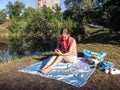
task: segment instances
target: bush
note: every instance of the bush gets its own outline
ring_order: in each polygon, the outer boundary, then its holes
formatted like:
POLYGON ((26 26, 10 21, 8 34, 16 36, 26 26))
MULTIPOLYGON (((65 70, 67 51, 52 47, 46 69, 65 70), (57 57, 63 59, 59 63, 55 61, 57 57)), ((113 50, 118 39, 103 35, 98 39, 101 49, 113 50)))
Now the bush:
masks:
POLYGON ((0 24, 4 23, 6 20, 6 14, 3 9, 1 12, 0 10, 0 24))
POLYGON ((10 23, 8 27, 8 29, 11 33, 16 34, 21 34, 26 26, 27 22, 24 20, 18 20, 14 18, 13 17, 10 21, 10 23))

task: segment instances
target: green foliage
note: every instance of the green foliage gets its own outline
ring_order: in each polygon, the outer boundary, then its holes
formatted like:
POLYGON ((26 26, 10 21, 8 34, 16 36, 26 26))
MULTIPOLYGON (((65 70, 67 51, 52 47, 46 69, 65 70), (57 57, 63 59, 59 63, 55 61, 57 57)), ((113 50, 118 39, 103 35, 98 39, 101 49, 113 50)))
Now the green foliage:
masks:
POLYGON ((23 8, 24 10, 25 5, 21 2, 17 0, 18 1, 16 1, 13 3, 9 1, 7 5, 6 6, 7 12, 11 19, 13 17, 19 18, 22 13, 23 8))
POLYGON ((72 34, 73 30, 74 24, 72 20, 73 19, 68 18, 68 19, 63 21, 63 29, 64 27, 67 28, 72 34))
POLYGON ((61 12, 54 12, 54 17, 52 18, 55 18, 60 21, 62 22, 63 18, 63 13, 61 12))
POLYGON ((10 39, 11 43, 11 45, 10 50, 12 55, 16 55, 23 56, 25 51, 26 51, 26 47, 25 49, 23 39, 24 38, 14 37, 10 39))
POLYGON ((98 7, 99 0, 83 0, 83 6, 85 11, 92 10, 98 7))
POLYGON ((65 10, 63 14, 63 19, 67 20, 65 19, 69 18, 74 19, 73 17, 73 13, 74 14, 72 10, 65 10))
POLYGON ((31 20, 28 24, 28 25, 25 30, 25 32, 34 34, 38 34, 42 32, 44 32, 45 28, 47 28, 47 24, 46 26, 47 22, 48 21, 45 21, 44 17, 45 18, 41 12, 42 11, 36 11, 36 12, 33 16, 31 20))
POLYGON ((34 17, 32 16, 36 13, 34 8, 30 7, 26 8, 25 8, 22 16, 25 20, 29 21, 34 17))
MULTIPOLYGON (((117 33, 120 31, 120 22, 119 24, 120 18, 120 1, 118 0, 107 0, 109 1, 105 3, 103 9, 105 13, 104 12, 103 17, 106 17, 106 21, 109 21, 108 25, 105 25, 117 33)), ((106 22, 105 21, 105 23, 106 23, 106 22)))
POLYGON ((120 6, 119 8, 120 4, 120 1, 118 0, 103 0, 105 1, 101 1, 101 6, 96 8, 94 8, 90 10, 86 10, 85 13, 85 18, 88 24, 89 23, 96 24, 105 26, 106 27, 110 29, 110 32, 114 31, 115 33, 116 31, 116 36, 120 30, 119 27, 120 29, 120 22, 119 24, 120 18, 120 6))
POLYGON ((6 14, 4 10, 0 10, 0 24, 4 23, 6 20, 6 14))
POLYGON ((54 18, 54 14, 53 10, 52 10, 49 8, 45 6, 43 6, 41 10, 46 21, 50 21, 50 19, 54 18))
POLYGON ((98 0, 65 0, 65 4, 67 8, 67 9, 63 14, 64 17, 62 18, 66 19, 71 18, 74 22, 75 26, 73 26, 74 31, 73 31, 75 35, 83 34, 84 37, 85 32, 83 26, 84 25, 88 22, 91 22, 91 18, 95 18, 96 16, 100 17, 97 15, 92 13, 91 11, 99 6, 96 4, 98 4, 98 0))
POLYGON ((33 51, 36 50, 42 50, 40 51, 47 50, 52 50, 58 37, 59 37, 60 30, 63 28, 67 28, 67 29, 71 31, 69 32, 73 32, 74 21, 73 23, 72 19, 68 18, 67 20, 61 20, 62 18, 62 13, 58 12, 54 12, 50 9, 44 6, 42 9, 36 10, 27 26, 25 30, 25 33, 30 35, 29 37, 25 39, 26 46, 28 42, 29 43, 28 47, 25 48, 30 48, 28 49, 33 51), (31 49, 31 47, 34 47, 34 49, 31 49))
POLYGON ((30 33, 39 35, 44 34, 45 36, 49 36, 50 33, 53 33, 51 34, 59 32, 59 29, 61 29, 62 25, 60 21, 59 15, 60 16, 61 13, 56 14, 58 13, 52 11, 52 10, 45 6, 41 8, 43 9, 41 10, 36 10, 34 14, 32 15, 31 20, 28 24, 28 25, 25 30, 26 33, 30 33), (59 16, 57 16, 58 14, 59 16))
POLYGON ((93 9, 97 7, 98 1, 99 0, 65 0, 65 4, 69 11, 70 10, 77 12, 79 11, 81 13, 85 12, 84 11, 93 9))
POLYGON ((29 47, 26 47, 33 52, 35 50, 42 50, 40 51, 46 50, 50 50, 50 48, 49 44, 55 41, 55 36, 58 36, 56 34, 58 31, 60 27, 59 21, 54 17, 53 19, 54 12, 49 9, 45 7, 44 10, 40 11, 42 10, 36 10, 34 15, 33 13, 33 16, 31 20, 28 24, 28 25, 25 30, 25 33, 30 34, 30 37, 26 38, 25 43, 29 43, 29 47), (30 48, 33 47, 34 47, 34 49, 30 48))
POLYGON ((18 21, 17 19, 13 18, 10 20, 10 23, 8 27, 8 29, 11 33, 16 34, 18 34, 19 32, 19 34, 23 32, 23 30, 26 26, 26 22, 21 20, 18 21))
POLYGON ((61 22, 56 18, 52 18, 50 22, 50 27, 52 34, 55 33, 59 32, 59 30, 60 30, 62 26, 62 22, 61 22))
POLYGON ((14 19, 12 19, 8 28, 10 32, 15 33, 19 33, 20 27, 20 26, 16 20, 14 19))

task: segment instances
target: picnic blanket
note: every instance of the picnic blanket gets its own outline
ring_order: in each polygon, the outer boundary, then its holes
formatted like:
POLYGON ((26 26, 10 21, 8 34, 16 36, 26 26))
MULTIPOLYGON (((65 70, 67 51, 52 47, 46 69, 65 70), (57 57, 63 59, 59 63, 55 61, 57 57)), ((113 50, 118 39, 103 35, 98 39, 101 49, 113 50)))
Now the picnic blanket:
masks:
POLYGON ((23 68, 20 70, 18 71, 21 72, 32 74, 38 75, 44 77, 53 79, 61 81, 74 86, 77 87, 81 87, 87 83, 87 81, 91 75, 92 75, 95 70, 95 67, 87 64, 88 63, 84 62, 83 58, 77 58, 79 59, 75 62, 77 63, 72 64, 63 62, 60 63, 49 72, 49 74, 45 75, 44 75, 41 73, 37 71, 44 66, 49 60, 51 58, 48 58, 44 60, 36 63, 30 66, 23 68))

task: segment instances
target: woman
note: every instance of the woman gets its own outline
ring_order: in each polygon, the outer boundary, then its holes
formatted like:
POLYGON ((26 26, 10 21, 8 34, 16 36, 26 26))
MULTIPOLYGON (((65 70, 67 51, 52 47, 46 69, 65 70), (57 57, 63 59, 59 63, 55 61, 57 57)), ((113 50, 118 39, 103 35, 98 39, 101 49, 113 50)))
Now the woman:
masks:
POLYGON ((67 29, 63 29, 60 34, 61 34, 61 38, 59 39, 59 43, 56 49, 55 50, 55 55, 51 57, 51 58, 45 66, 40 70, 38 71, 41 72, 43 74, 48 74, 52 69, 54 67, 60 63, 62 61, 64 61, 70 63, 74 63, 75 61, 76 59, 77 61, 77 48, 75 39, 72 37, 70 35, 69 31, 67 29))

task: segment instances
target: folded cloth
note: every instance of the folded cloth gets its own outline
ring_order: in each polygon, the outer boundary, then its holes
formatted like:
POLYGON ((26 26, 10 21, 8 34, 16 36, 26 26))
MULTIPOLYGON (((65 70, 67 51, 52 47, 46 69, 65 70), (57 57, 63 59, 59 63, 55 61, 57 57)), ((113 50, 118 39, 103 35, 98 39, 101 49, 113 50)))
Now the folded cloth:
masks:
POLYGON ((74 86, 77 87, 81 87, 87 83, 88 78, 92 75, 95 70, 95 67, 90 68, 92 67, 90 66, 86 63, 81 61, 81 60, 78 59, 76 62, 77 63, 71 64, 62 62, 60 63, 50 71, 47 75, 44 75, 41 73, 37 71, 44 66, 49 60, 49 59, 50 58, 46 59, 37 63, 34 64, 25 68, 23 68, 20 70, 19 71, 19 72, 23 72, 31 74, 39 75, 40 76, 49 78, 61 81, 74 86))
POLYGON ((98 65, 98 69, 104 71, 114 67, 114 64, 112 62, 108 61, 104 62, 100 62, 98 65))

